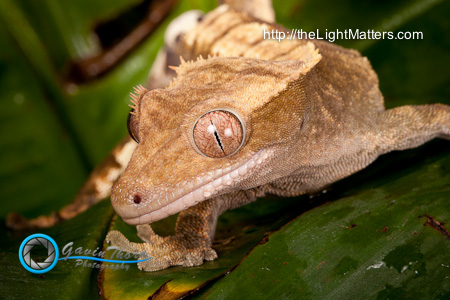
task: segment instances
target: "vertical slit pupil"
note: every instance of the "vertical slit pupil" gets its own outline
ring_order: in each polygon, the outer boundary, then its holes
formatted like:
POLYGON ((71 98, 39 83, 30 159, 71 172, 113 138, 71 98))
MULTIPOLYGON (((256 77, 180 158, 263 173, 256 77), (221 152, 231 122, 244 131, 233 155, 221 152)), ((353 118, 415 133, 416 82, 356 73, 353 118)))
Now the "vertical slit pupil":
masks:
MULTIPOLYGON (((220 149, 221 147, 222 152, 224 152, 224 150, 220 139, 216 129, 214 131, 214 135, 218 144, 219 144, 220 149)), ((212 123, 210 124, 214 126, 214 128, 216 128, 212 121, 213 120, 209 121, 212 123)))

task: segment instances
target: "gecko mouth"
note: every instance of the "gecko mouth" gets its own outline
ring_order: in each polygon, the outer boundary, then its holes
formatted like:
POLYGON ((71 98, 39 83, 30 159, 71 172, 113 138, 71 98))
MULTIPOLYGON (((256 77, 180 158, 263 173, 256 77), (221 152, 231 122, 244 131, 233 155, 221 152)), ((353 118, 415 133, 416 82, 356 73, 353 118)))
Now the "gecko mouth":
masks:
POLYGON ((158 221, 195 205, 200 202, 208 199, 212 196, 217 194, 237 182, 242 180, 248 172, 256 167, 269 158, 270 150, 264 149, 258 152, 247 161, 241 165, 236 167, 227 173, 217 178, 204 183, 199 187, 166 205, 163 207, 139 216, 130 218, 121 217, 125 222, 131 225, 147 224, 158 221))

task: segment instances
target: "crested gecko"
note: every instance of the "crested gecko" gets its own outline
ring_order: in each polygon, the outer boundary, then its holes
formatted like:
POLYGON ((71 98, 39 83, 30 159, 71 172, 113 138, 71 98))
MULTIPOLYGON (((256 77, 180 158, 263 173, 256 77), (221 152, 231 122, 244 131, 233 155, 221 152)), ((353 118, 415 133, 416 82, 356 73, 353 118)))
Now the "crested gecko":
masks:
MULTIPOLYGON (((132 96, 132 108, 128 122, 130 135, 135 141, 125 140, 85 186, 85 196, 78 204, 60 212, 57 219, 65 219, 80 211, 80 203, 87 207, 93 202, 84 200, 95 191, 104 191, 92 199, 108 196, 110 178, 120 177, 112 187, 111 202, 116 212, 128 223, 137 226, 138 235, 145 243, 131 243, 118 231, 110 231, 105 240, 125 251, 143 253, 141 259, 150 255, 152 259, 139 263, 138 268, 147 271, 156 271, 176 265, 195 266, 218 257, 212 246, 217 219, 223 212, 246 204, 268 194, 290 197, 320 191, 333 183, 366 167, 379 156, 388 152, 416 147, 436 137, 450 139, 450 107, 440 104, 401 107, 385 110, 383 98, 378 86, 378 79, 368 60, 357 52, 327 42, 314 40, 287 40, 280 42, 263 38, 263 31, 284 30, 274 23, 270 1, 249 1, 246 8, 238 7, 237 1, 227 1, 222 5, 198 20, 197 24, 177 37, 178 42, 166 52, 182 55, 181 65, 173 68, 177 74, 167 87, 150 89, 138 86, 132 96), (175 236, 161 237, 155 234, 149 224, 179 212, 175 236)), ((164 87, 168 79, 166 81, 155 86, 164 87)))

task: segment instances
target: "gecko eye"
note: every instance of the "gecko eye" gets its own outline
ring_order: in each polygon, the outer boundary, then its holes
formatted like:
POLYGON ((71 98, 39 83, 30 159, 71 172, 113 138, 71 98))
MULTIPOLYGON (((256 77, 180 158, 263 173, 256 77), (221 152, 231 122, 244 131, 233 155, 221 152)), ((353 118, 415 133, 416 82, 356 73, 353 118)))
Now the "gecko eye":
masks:
POLYGON ((127 127, 129 135, 138 143, 139 143, 139 135, 138 137, 139 129, 139 125, 136 114, 135 115, 134 109, 132 109, 129 114, 127 120, 127 127))
POLYGON ((245 131, 243 122, 237 115, 230 111, 226 110, 214 110, 202 115, 195 123, 193 129, 193 140, 196 150, 201 154, 208 157, 217 158, 222 158, 232 155, 237 152, 244 142, 244 137, 245 131))

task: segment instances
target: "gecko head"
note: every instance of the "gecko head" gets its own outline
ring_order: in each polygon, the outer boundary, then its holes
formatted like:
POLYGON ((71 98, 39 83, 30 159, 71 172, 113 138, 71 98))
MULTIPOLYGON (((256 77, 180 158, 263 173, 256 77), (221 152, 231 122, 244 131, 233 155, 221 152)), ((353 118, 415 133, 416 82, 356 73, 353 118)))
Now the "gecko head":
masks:
POLYGON ((111 198, 114 209, 127 223, 135 225, 154 222, 208 199, 239 190, 251 189, 287 175, 286 167, 280 168, 280 162, 286 158, 288 145, 295 143, 304 119, 304 113, 309 107, 303 88, 309 72, 322 58, 309 42, 305 47, 305 60, 272 62, 247 58, 214 57, 193 62, 183 62, 177 70, 177 76, 167 88, 148 91, 142 87, 136 88, 136 94, 132 96, 132 109, 128 122, 130 135, 139 143, 125 171, 113 187, 111 198))

